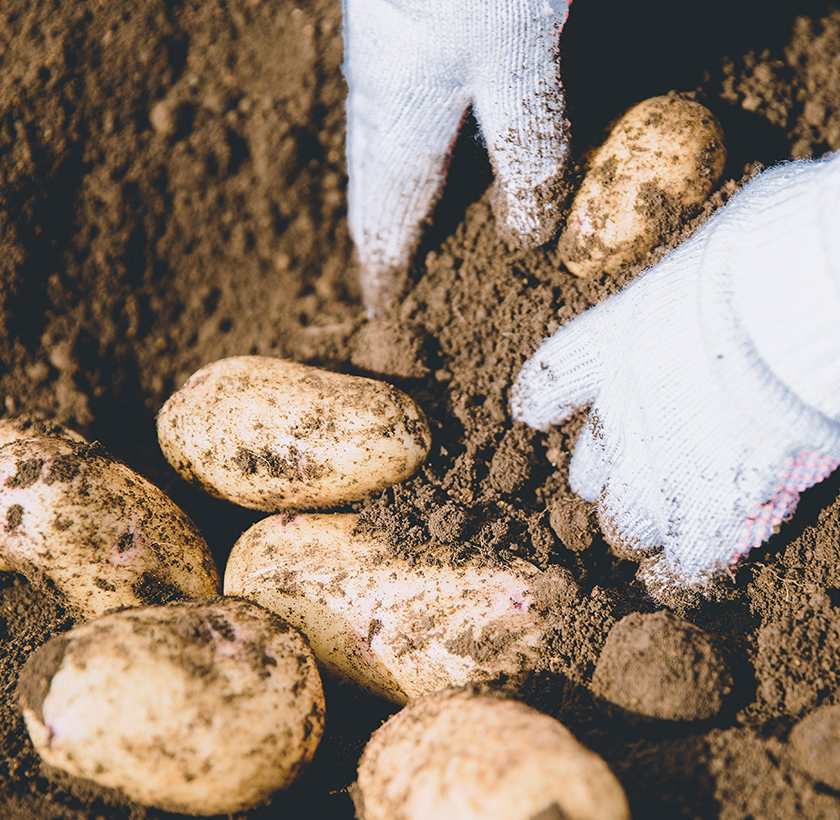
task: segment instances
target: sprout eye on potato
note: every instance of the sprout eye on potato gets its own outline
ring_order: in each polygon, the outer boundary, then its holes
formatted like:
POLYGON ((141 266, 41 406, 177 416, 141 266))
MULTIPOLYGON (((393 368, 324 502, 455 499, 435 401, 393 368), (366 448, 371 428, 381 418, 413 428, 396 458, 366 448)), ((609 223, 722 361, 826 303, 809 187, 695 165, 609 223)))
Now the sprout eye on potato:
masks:
POLYGON ((581 186, 574 200, 558 245, 558 253, 568 269, 578 277, 588 277, 602 272, 613 273, 623 266, 643 261, 648 252, 677 232, 686 218, 694 216, 704 204, 723 171, 726 155, 722 129, 713 114, 699 103, 672 94, 645 100, 632 108, 619 120, 606 140, 594 153, 581 186))
POLYGON ((561 723, 523 704, 493 696, 455 690, 438 692, 412 702, 375 732, 363 753, 352 792, 359 820, 535 820, 541 818, 572 820, 630 820, 629 808, 623 789, 602 758, 581 745, 561 723))
POLYGON ((170 811, 200 815, 228 814, 254 806, 292 782, 311 759, 323 733, 324 697, 314 659, 302 636, 271 613, 250 602, 221 597, 215 600, 125 610, 93 620, 49 641, 29 658, 20 675, 18 694, 29 734, 42 759, 57 769, 119 791, 133 801, 170 811))
POLYGON ((110 455, 100 446, 61 435, 38 436, 12 440, 0 448, 0 569, 17 571, 31 582, 55 592, 77 617, 90 618, 120 607, 159 603, 175 599, 206 597, 219 593, 220 579, 206 542, 190 519, 163 492, 110 455))
POLYGON ((526 678, 538 663, 544 624, 537 602, 544 573, 519 558, 502 567, 411 564, 406 560, 387 555, 381 544, 369 536, 353 534, 358 515, 311 513, 288 518, 278 514, 261 520, 242 535, 232 550, 225 573, 225 593, 244 596, 265 606, 305 633, 321 667, 399 704, 431 691, 468 682, 526 678))
POLYGON ((368 493, 385 488, 410 476, 427 456, 431 441, 428 423, 420 410, 407 395, 385 383, 331 372, 275 358, 260 356, 237 356, 211 363, 198 371, 162 406, 157 423, 159 442, 165 457, 183 477, 202 486, 207 492, 246 507, 268 511, 290 508, 324 508, 358 500, 368 493))

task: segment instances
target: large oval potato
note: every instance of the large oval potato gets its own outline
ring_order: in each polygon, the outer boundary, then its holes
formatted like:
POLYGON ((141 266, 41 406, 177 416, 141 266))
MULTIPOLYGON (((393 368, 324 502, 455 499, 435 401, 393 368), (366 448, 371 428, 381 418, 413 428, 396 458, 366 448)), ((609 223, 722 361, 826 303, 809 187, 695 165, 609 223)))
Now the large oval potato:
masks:
POLYGON ((558 254, 570 271, 581 278, 602 272, 611 273, 628 264, 642 262, 649 251, 680 230, 686 219, 695 215, 706 200, 723 171, 726 154, 721 126, 711 112, 699 103, 672 94, 646 100, 633 107, 619 120, 602 146, 594 153, 581 186, 574 200, 558 245, 558 254))
POLYGON ((360 820, 562 820, 630 820, 629 808, 623 789, 603 759, 580 744, 561 723, 519 702, 457 690, 438 692, 412 702, 375 732, 360 758, 357 782, 351 790, 360 820))
POLYGON ((289 785, 311 759, 322 735, 324 720, 323 692, 315 661, 302 636, 270 612, 247 601, 220 599, 127 610, 101 617, 54 638, 30 656, 21 673, 17 692, 35 749, 48 764, 73 775, 119 791, 136 802, 174 812, 203 815, 227 814, 249 808, 289 785))
POLYGON ((225 574, 225 593, 250 598, 274 611, 305 634, 322 668, 399 704, 440 688, 472 682, 527 677, 538 663, 542 631, 534 590, 544 574, 526 561, 514 560, 504 568, 469 565, 415 565, 387 554, 382 544, 369 536, 355 535, 356 514, 310 514, 291 518, 278 515, 261 520, 242 535, 231 552, 225 574))
POLYGON ((165 403, 157 418, 158 437, 164 455, 180 474, 212 494, 249 508, 271 511, 287 508, 323 508, 361 499, 366 493, 387 487, 410 476, 428 455, 431 439, 425 416, 408 396, 390 385, 369 379, 338 374, 284 360, 261 356, 238 356, 214 362, 200 369, 165 403))
POLYGON ((178 598, 198 598, 219 594, 221 581, 207 543, 188 516, 155 486, 107 453, 101 446, 60 436, 36 436, 11 441, 0 448, 0 569, 17 571, 34 583, 59 594, 78 618, 92 618, 116 608, 161 603, 178 598))

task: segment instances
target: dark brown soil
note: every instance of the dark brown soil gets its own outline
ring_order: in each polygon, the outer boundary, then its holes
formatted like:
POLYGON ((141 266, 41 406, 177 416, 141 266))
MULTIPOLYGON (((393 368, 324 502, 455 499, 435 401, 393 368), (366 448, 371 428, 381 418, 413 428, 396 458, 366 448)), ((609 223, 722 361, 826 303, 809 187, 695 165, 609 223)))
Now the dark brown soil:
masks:
MULTIPOLYGON (((165 463, 155 439, 154 415, 168 395, 202 364, 233 354, 261 353, 389 380, 413 396, 430 417, 434 439, 430 460, 414 479, 355 506, 406 555, 431 538, 450 545, 453 560, 504 560, 513 553, 572 574, 582 592, 555 605, 557 652, 546 660, 546 673, 568 679, 563 698, 540 702, 610 763, 628 793, 635 817, 839 818, 838 782, 809 766, 803 738, 829 733, 832 713, 815 711, 840 702, 840 475, 807 492, 793 521, 739 569, 720 600, 682 613, 719 646, 734 683, 718 715, 702 720, 630 720, 591 697, 588 686, 608 629, 624 615, 658 609, 634 580, 634 564, 612 558, 585 505, 575 501, 567 486, 568 462, 582 416, 545 436, 509 421, 508 402, 511 380, 540 339, 632 278, 664 249, 614 276, 578 281, 559 266, 554 243, 533 252, 511 251, 498 233, 489 206, 489 164, 468 123, 456 148, 447 189, 412 267, 414 286, 394 317, 366 325, 346 223, 341 18, 339 0, 77 0, 3 0, 0 10, 0 397, 9 416, 26 412, 67 424, 105 447, 173 496, 203 530, 221 567, 236 537, 261 515, 211 498, 185 485, 165 463), (798 720, 813 714, 828 716, 789 737, 798 720)), ((825 1, 680 3, 576 0, 563 37, 563 75, 578 160, 626 106, 672 90, 696 96, 722 121, 730 153, 724 179, 706 212, 722 204, 755 169, 794 156, 815 156, 840 147, 840 12, 825 1)), ((14 691, 19 668, 34 649, 72 624, 57 602, 10 574, 0 575, 0 817, 14 820, 147 820, 167 817, 42 770, 23 727, 14 691)), ((308 773, 287 793, 242 818, 350 818, 354 812, 347 792, 362 746, 393 706, 328 681, 328 733, 308 773)), ((681 226, 684 237, 704 214, 681 226)))

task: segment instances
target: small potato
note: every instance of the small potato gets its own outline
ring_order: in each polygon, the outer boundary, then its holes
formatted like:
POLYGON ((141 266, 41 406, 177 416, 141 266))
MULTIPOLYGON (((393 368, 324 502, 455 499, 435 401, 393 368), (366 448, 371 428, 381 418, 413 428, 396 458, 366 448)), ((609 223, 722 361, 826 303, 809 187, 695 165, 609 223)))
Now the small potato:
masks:
POLYGON ((714 115, 699 103, 672 94, 649 99, 631 108, 618 122, 603 145, 594 153, 585 177, 573 203, 558 245, 558 254, 570 271, 580 277, 588 277, 602 272, 613 273, 625 265, 642 262, 649 251, 678 231, 686 219, 694 216, 706 200, 722 173, 726 157, 723 132, 714 115))
POLYGON ((165 456, 182 476, 202 486, 207 492, 246 507, 268 511, 290 508, 321 508, 361 499, 365 494, 392 485, 410 476, 428 455, 431 439, 425 416, 408 396, 387 384, 369 379, 333 373, 288 361, 262 356, 238 356, 214 362, 200 369, 162 406, 157 423, 159 443, 165 456))
POLYGON ((324 705, 321 683, 313 658, 302 636, 274 615, 247 601, 223 599, 126 610, 104 616, 52 639, 33 654, 22 669, 17 692, 29 734, 38 753, 52 767, 118 791, 142 804, 184 814, 213 815, 240 811, 264 801, 270 794, 291 784, 312 757, 323 733, 324 705))
POLYGON ((360 759, 357 782, 351 790, 360 820, 572 820, 630 820, 629 808, 623 789, 607 765, 598 755, 582 746, 564 726, 552 718, 518 702, 451 689, 435 693, 412 702, 375 732, 360 759))
POLYGON ((0 448, 0 564, 4 570, 19 572, 33 583, 58 593, 78 618, 89 619, 116 608, 166 602, 178 598, 208 597, 219 593, 220 577, 205 541, 191 520, 160 490, 107 453, 100 445, 58 436, 39 436, 11 441, 0 448))
POLYGON ((650 719, 677 721, 705 720, 718 714, 732 688, 732 677, 727 664, 707 633, 691 623, 667 611, 651 613, 630 613, 615 624, 610 631, 595 668, 591 686, 593 694, 616 707, 628 716, 639 716, 650 719))
POLYGON ((471 682, 526 677, 538 663, 542 620, 535 601, 544 573, 522 560, 513 560, 506 569, 483 566, 415 565, 387 554, 382 544, 367 536, 355 535, 356 514, 310 514, 289 518, 279 515, 261 520, 242 535, 231 552, 225 574, 225 593, 249 598, 269 608, 305 634, 322 668, 399 704, 439 688, 471 682))
POLYGON ((787 752, 792 763, 811 778, 824 784, 834 791, 840 791, 840 705, 822 705, 794 726, 790 734, 787 752))

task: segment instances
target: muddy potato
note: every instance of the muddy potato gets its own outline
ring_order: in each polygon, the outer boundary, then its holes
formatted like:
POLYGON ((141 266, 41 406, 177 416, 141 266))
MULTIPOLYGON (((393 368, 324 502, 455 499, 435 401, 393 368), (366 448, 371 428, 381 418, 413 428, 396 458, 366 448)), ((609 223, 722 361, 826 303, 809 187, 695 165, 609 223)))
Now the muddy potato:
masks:
POLYGON ((220 577, 205 541, 191 520, 161 491, 97 445, 58 436, 36 436, 12 441, 0 447, 0 560, 3 569, 16 571, 37 585, 57 593, 78 618, 87 619, 116 608, 215 595, 220 591, 220 577))
POLYGON ((351 514, 301 514, 291 519, 278 515, 261 520, 242 535, 233 548, 225 571, 225 594, 245 596, 267 607, 304 632, 322 668, 399 704, 437 689, 469 682, 527 677, 539 661, 542 619, 537 607, 545 574, 523 560, 514 560, 505 568, 468 565, 463 566, 416 564, 388 555, 382 545, 370 536, 353 535, 358 516, 351 514))
POLYGON ((790 741, 787 751, 789 759, 803 773, 827 786, 834 791, 840 791, 840 705, 826 705, 821 706, 809 714, 793 727, 789 737, 790 741))
POLYGON ((558 245, 558 254, 570 271, 581 278, 604 272, 611 273, 626 265, 643 261, 647 253, 679 230, 686 219, 694 216, 707 199, 723 170, 726 154, 722 129, 713 114, 698 103, 673 94, 649 99, 633 107, 619 120, 602 146, 594 153, 581 186, 574 200, 558 245))
POLYGON ((386 487, 409 477, 426 457, 430 446, 430 430, 422 413, 409 397, 387 384, 369 379, 338 374, 280 359, 260 356, 238 356, 214 362, 197 371, 162 407, 156 424, 162 452, 179 473, 214 495, 246 507, 269 511, 287 508, 323 508, 361 499, 366 493, 386 487))
POLYGON ((302 636, 271 613, 247 601, 222 599, 125 610, 91 621, 49 641, 29 658, 20 675, 18 696, 33 744, 45 762, 64 772, 122 792, 129 800, 183 814, 214 815, 245 810, 291 784, 312 757, 323 732, 324 704, 321 683, 313 658, 302 636))
POLYGON ((412 702, 375 732, 360 758, 357 781, 351 791, 360 820, 550 820, 629 820, 629 807, 621 785, 601 758, 580 744, 561 723, 523 704, 492 696, 452 690, 438 692, 412 702))
POLYGON ((648 719, 678 721, 705 720, 718 714, 732 688, 731 673, 721 653, 708 634, 690 622, 667 611, 652 613, 632 612, 616 623, 610 631, 595 668, 590 689, 596 697, 615 707, 626 716, 640 716, 648 719))

